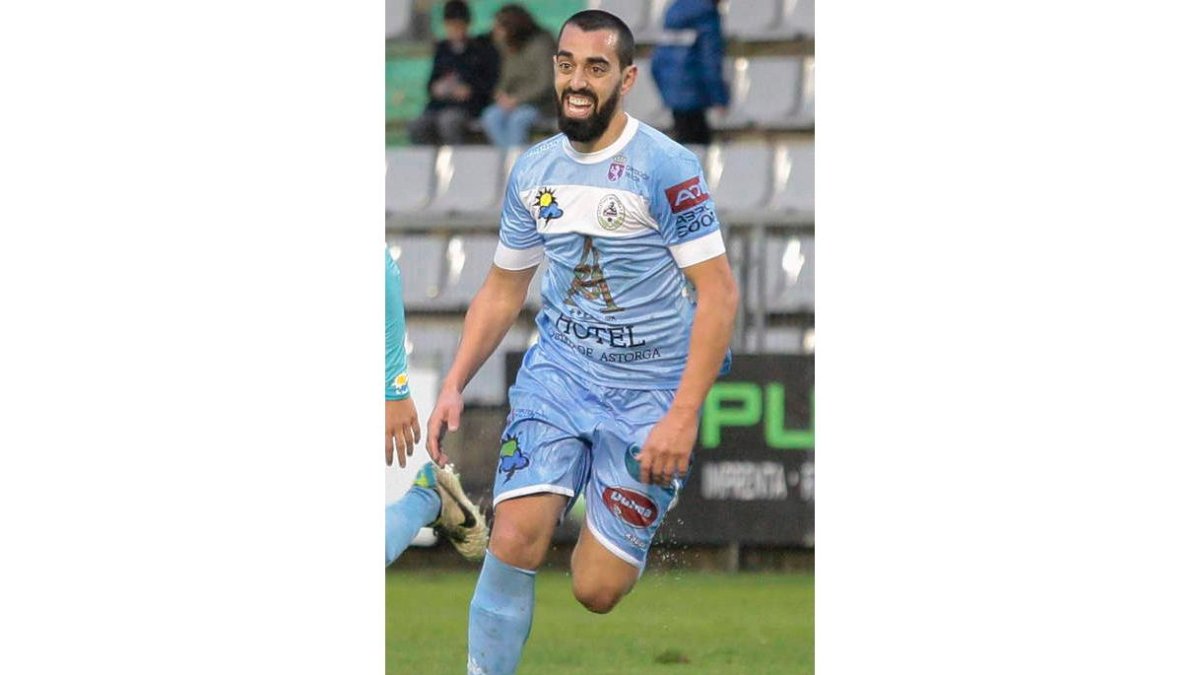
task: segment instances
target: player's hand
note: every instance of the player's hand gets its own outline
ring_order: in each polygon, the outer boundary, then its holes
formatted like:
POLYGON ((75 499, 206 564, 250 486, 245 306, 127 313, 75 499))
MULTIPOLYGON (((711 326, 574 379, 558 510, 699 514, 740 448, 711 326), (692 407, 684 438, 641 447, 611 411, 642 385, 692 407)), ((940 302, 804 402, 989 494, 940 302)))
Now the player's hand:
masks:
POLYGON ((441 442, 446 431, 454 432, 458 430, 461 416, 464 406, 462 396, 460 392, 451 387, 445 387, 440 394, 436 404, 427 424, 428 433, 426 447, 430 457, 440 468, 445 466, 447 459, 441 448, 441 442))
POLYGON ((687 471, 697 435, 699 418, 697 411, 681 408, 670 408, 667 413, 652 429, 636 458, 641 466, 640 479, 642 483, 669 486, 675 478, 681 476, 687 471))
POLYGON ((421 437, 418 413, 412 397, 400 400, 386 400, 385 405, 385 459, 388 466, 392 465, 394 454, 398 456, 400 467, 406 467, 406 457, 411 456, 421 437))

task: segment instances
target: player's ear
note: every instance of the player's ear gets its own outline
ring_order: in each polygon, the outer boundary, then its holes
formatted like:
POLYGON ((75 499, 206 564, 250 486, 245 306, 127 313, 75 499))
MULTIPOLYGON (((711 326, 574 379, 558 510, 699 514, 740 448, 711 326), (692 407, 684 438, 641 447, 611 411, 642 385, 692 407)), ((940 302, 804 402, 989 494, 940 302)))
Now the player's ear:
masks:
POLYGON ((630 64, 624 71, 622 75, 621 92, 622 96, 626 95, 630 90, 636 81, 638 73, 638 69, 636 64, 630 64))

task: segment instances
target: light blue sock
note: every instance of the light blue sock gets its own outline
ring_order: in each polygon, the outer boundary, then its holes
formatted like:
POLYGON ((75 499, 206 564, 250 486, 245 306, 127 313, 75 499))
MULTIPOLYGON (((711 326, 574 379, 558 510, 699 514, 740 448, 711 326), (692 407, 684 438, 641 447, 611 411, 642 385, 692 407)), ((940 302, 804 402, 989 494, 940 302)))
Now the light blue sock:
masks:
POLYGON ((386 562, 384 566, 389 565, 403 553, 421 528, 432 522, 439 516, 441 509, 441 500, 434 486, 435 480, 432 463, 427 463, 419 472, 412 487, 401 499, 386 507, 386 562))
POLYGON ((523 647, 530 633, 533 612, 535 572, 510 566, 494 556, 488 551, 486 555, 470 607, 468 638, 468 675, 511 675, 516 672, 523 647))

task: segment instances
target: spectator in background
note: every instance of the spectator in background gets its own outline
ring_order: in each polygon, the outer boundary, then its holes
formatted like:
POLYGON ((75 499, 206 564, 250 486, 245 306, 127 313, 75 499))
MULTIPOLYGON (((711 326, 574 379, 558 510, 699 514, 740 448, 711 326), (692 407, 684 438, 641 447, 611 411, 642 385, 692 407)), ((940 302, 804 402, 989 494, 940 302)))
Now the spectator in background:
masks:
POLYGON ((675 0, 665 12, 662 36, 652 56, 651 71, 664 103, 672 112, 674 119, 674 141, 683 144, 709 144, 713 138, 706 116, 707 108, 715 108, 718 115, 723 116, 727 110, 729 95, 723 75, 724 42, 721 31, 721 19, 718 7, 720 0, 675 0))
POLYGON ((527 10, 518 5, 510 4, 500 8, 495 15, 492 34, 501 54, 500 76, 495 95, 495 102, 483 111, 481 122, 489 139, 495 145, 506 147, 526 145, 529 140, 531 128, 540 118, 554 116, 555 104, 553 60, 556 49, 555 39, 537 24, 527 10))
POLYGON ((414 144, 463 144, 470 121, 478 117, 491 99, 498 75, 499 54, 486 36, 470 37, 467 32, 471 17, 466 1, 448 0, 443 7, 443 22, 446 38, 436 44, 432 70, 427 87, 429 101, 423 113, 409 124, 409 135, 414 144))

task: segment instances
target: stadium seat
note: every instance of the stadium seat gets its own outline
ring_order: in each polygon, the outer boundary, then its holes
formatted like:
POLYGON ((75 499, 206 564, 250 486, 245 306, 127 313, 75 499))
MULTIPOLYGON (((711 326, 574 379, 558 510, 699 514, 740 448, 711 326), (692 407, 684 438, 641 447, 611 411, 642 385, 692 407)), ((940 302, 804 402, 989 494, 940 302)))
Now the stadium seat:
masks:
POLYGON ((709 147, 701 144, 685 144, 684 146, 696 156, 700 162, 702 166, 706 166, 706 159, 709 147))
POLYGON ((767 203, 771 191, 772 147, 764 143, 749 142, 730 144, 714 144, 708 148, 705 174, 713 201, 721 211, 741 214, 762 212, 767 203))
POLYGON ((431 369, 438 373, 440 387, 440 378, 444 376, 451 364, 460 338, 461 328, 461 321, 417 315, 406 316, 406 347, 410 350, 408 354, 410 367, 419 367, 431 369))
POLYGON ((782 30, 780 0, 726 0, 721 6, 723 31, 727 37, 743 41, 770 40, 785 36, 782 30))
POLYGON ((390 213, 410 213, 422 210, 429 202, 432 197, 436 147, 413 147, 387 150, 387 170, 385 184, 385 201, 386 211, 390 213))
POLYGON ((425 235, 407 235, 400 237, 389 237, 388 243, 390 252, 397 261, 403 282, 405 309, 424 309, 435 308, 438 304, 446 252, 446 240, 440 237, 425 235))
POLYGON ((444 146, 438 149, 434 172, 436 182, 434 196, 429 208, 433 212, 450 214, 469 213, 487 213, 490 219, 495 216, 500 204, 502 175, 505 153, 503 149, 489 146, 444 146))
POLYGON ((797 141, 777 144, 774 151, 774 188, 770 206, 771 211, 790 213, 811 220, 814 214, 815 191, 814 186, 815 147, 812 141, 797 141))
POLYGON ((448 242, 446 253, 446 271, 444 284, 439 295, 439 303, 449 308, 466 308, 481 286, 491 268, 498 240, 498 235, 469 235, 451 237, 448 242))
POLYGON ((712 118, 712 123, 716 128, 730 129, 751 126, 766 128, 794 128, 797 124, 801 86, 801 60, 797 57, 778 57, 735 58, 726 60, 726 75, 730 85, 731 100, 728 114, 723 118, 712 118))
POLYGON ((650 28, 648 7, 649 3, 645 0, 590 0, 588 4, 590 9, 600 9, 613 14, 625 22, 635 36, 644 33, 650 28))
POLYGON ((638 68, 638 78, 625 103, 625 109, 633 117, 661 131, 669 132, 673 124, 673 119, 670 112, 663 103, 656 83, 651 72, 650 59, 635 59, 635 64, 638 68))
POLYGON ((795 117, 796 125, 802 128, 809 129, 813 128, 815 124, 815 60, 813 56, 804 57, 802 68, 801 97, 800 106, 795 117))
POLYGON ((800 35, 813 38, 815 34, 814 0, 783 0, 783 17, 782 22, 791 35, 800 35))
POLYGON ((781 313, 805 311, 813 311, 815 302, 814 271, 815 258, 814 239, 810 234, 787 237, 772 235, 765 240, 765 298, 767 311, 781 313))
POLYGON ((385 38, 390 39, 404 38, 408 34, 412 26, 413 0, 386 0, 385 15, 385 38))

